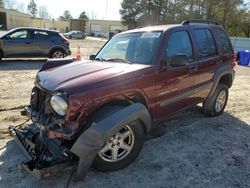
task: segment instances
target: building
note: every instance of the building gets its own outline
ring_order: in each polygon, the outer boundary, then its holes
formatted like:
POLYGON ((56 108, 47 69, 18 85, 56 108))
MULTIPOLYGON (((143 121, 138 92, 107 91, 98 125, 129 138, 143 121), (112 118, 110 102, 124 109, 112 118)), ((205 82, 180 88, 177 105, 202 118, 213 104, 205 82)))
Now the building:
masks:
POLYGON ((128 30, 128 27, 123 25, 121 21, 103 20, 94 20, 88 19, 90 20, 78 19, 64 20, 60 21, 50 20, 38 18, 33 18, 31 15, 19 12, 15 10, 11 10, 2 8, 0 8, 0 29, 7 30, 18 27, 30 27, 45 28, 50 29, 57 30, 61 32, 67 32, 71 30, 79 30, 86 33, 87 35, 101 37, 108 37, 113 34, 119 32, 128 30))
POLYGON ((61 32, 65 32, 69 30, 70 28, 70 22, 68 21, 56 21, 38 18, 34 18, 28 14, 22 13, 15 10, 12 10, 0 8, 0 24, 1 28, 0 29, 7 30, 18 27, 31 27, 44 28, 57 30, 61 32))
POLYGON ((93 20, 89 19, 91 20, 87 20, 86 25, 86 33, 91 36, 109 37, 110 35, 110 33, 115 33, 128 30, 128 26, 123 25, 121 22, 122 21, 104 20, 93 20))

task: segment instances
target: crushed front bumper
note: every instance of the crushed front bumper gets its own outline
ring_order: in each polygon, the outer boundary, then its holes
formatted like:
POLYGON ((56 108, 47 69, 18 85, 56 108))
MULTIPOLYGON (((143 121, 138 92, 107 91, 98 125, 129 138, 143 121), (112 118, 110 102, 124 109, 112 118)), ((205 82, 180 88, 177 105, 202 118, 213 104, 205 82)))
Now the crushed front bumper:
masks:
POLYGON ((36 177, 39 178, 47 177, 57 173, 70 166, 74 165, 76 159, 74 154, 73 154, 64 146, 62 141, 53 139, 49 139, 44 136, 41 130, 34 124, 30 124, 22 128, 9 127, 10 134, 12 135, 15 141, 24 153, 28 161, 22 163, 22 167, 31 174, 36 177))

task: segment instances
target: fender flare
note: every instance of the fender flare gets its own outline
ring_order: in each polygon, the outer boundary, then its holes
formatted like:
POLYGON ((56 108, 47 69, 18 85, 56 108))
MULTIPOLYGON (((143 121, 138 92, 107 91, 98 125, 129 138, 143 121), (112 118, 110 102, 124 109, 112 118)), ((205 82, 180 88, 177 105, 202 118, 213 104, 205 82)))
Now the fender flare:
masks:
POLYGON ((97 123, 93 123, 86 131, 81 134, 71 148, 71 152, 78 156, 80 159, 78 165, 76 176, 75 175, 76 180, 80 180, 84 178, 94 159, 99 150, 101 149, 109 138, 115 134, 127 124, 133 121, 138 120, 142 123, 147 132, 151 129, 151 118, 149 113, 146 107, 139 103, 135 103, 119 111, 104 119, 97 123))
POLYGON ((231 64, 227 64, 221 67, 217 70, 216 71, 214 74, 213 79, 212 77, 213 83, 213 85, 209 94, 208 97, 209 99, 212 96, 219 83, 220 79, 225 75, 227 74, 231 74, 232 76, 232 82, 233 82, 235 74, 235 71, 232 69, 231 64))

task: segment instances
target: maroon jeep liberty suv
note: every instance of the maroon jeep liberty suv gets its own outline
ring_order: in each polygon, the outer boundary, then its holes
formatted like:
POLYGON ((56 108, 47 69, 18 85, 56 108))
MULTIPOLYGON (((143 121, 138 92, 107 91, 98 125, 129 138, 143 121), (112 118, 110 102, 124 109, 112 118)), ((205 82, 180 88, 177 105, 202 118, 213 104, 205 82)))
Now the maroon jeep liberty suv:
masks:
POLYGON ((136 29, 117 34, 104 45, 96 55, 91 55, 89 60, 78 61, 66 59, 62 60, 48 60, 37 74, 35 85, 32 91, 30 106, 21 113, 30 117, 32 123, 21 128, 10 127, 11 133, 19 144, 24 149, 30 160, 22 165, 28 170, 41 176, 47 176, 49 169, 56 166, 76 162, 78 165, 77 174, 82 177, 90 166, 101 171, 111 171, 121 169, 132 163, 138 155, 143 147, 144 137, 155 125, 166 120, 175 113, 193 106, 199 103, 203 104, 204 114, 208 116, 217 116, 222 114, 227 103, 229 89, 232 85, 234 77, 235 56, 229 39, 226 33, 220 25, 211 21, 199 21, 189 20, 180 24, 155 26, 136 29))

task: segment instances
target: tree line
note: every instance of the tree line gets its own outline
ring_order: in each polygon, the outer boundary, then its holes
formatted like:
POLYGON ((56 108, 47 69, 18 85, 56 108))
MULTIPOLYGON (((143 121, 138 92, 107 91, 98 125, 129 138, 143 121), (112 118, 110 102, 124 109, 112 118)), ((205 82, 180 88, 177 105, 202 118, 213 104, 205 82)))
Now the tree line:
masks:
POLYGON ((230 36, 243 36, 250 37, 250 3, 247 3, 242 0, 123 0, 121 4, 120 14, 121 14, 123 24, 127 25, 130 29, 143 26, 151 25, 155 25, 175 23, 180 23, 184 20, 195 19, 206 19, 213 20, 221 24, 228 31, 230 36))
MULTIPOLYGON (((38 17, 51 20, 52 18, 51 14, 48 11, 47 7, 43 5, 38 7, 35 1, 36 0, 31 0, 28 5, 26 9, 25 6, 26 5, 22 3, 18 3, 14 0, 0 0, 0 8, 3 8, 17 10, 17 11, 30 14, 33 17, 38 17)), ((70 12, 69 10, 65 10, 62 15, 57 19, 62 20, 66 20, 73 19, 73 17, 70 12)), ((78 18, 81 19, 88 19, 88 16, 87 16, 85 11, 83 11, 79 16, 78 18)))

